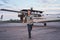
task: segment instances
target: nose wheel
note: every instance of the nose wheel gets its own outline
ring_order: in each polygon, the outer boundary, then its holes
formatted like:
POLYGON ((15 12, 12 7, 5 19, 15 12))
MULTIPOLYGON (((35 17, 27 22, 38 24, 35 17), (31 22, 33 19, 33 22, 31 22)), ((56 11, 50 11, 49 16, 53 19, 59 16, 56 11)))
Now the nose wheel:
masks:
POLYGON ((48 24, 44 23, 44 27, 45 26, 48 24))

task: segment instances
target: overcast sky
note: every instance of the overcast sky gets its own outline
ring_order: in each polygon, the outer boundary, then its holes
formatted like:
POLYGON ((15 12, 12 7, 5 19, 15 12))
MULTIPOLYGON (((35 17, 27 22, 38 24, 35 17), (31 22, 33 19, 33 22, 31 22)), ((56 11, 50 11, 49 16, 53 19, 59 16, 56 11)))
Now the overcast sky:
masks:
MULTIPOLYGON (((54 14, 54 12, 57 13, 55 12, 60 13, 59 10, 60 12, 60 0, 0 0, 0 9, 3 8, 5 8, 15 10, 19 10, 29 8, 33 7, 33 9, 40 10, 42 10, 46 12, 46 13, 51 12, 51 14, 54 14)), ((17 13, 5 12, 1 12, 0 10, 0 15, 4 14, 2 15, 4 15, 4 19, 12 19, 10 18, 14 19, 20 19, 17 17, 17 13), (9 13, 10 13, 10 14, 9 15, 9 13), (12 17, 12 16, 13 16, 14 17, 12 17), (11 16, 11 17, 10 17, 10 16, 11 16)))
POLYGON ((29 8, 33 7, 35 9, 39 9, 39 10, 43 8, 43 9, 47 9, 52 8, 50 9, 55 8, 59 8, 60 6, 60 0, 0 0, 0 7, 4 8, 17 9, 29 8))

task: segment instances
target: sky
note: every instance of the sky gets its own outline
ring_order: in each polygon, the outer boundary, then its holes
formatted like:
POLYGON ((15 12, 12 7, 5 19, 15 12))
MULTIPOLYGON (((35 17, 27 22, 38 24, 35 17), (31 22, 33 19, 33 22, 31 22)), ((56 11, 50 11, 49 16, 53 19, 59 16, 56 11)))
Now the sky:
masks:
MULTIPOLYGON (((21 11, 19 10, 24 9, 30 9, 31 7, 36 10, 43 10, 44 12, 44 14, 54 14, 58 13, 59 15, 60 11, 60 0, 0 0, 0 9, 4 8, 9 9, 21 11)), ((14 19, 19 19, 17 15, 18 15, 18 13, 8 12, 6 12, 0 11, 0 15, 2 15, 3 13, 4 17, 3 20, 14 19)))

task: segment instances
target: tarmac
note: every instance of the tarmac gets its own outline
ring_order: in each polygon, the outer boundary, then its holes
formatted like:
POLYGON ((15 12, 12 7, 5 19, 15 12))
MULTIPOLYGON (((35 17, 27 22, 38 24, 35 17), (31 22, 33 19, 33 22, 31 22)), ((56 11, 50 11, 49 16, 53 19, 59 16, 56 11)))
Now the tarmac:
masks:
POLYGON ((46 26, 42 25, 44 24, 38 23, 34 24, 31 34, 32 34, 32 38, 30 39, 28 37, 28 32, 26 24, 18 23, 3 23, 1 24, 0 22, 0 40, 56 40, 60 40, 60 22, 51 22, 46 24, 48 25, 46 26))

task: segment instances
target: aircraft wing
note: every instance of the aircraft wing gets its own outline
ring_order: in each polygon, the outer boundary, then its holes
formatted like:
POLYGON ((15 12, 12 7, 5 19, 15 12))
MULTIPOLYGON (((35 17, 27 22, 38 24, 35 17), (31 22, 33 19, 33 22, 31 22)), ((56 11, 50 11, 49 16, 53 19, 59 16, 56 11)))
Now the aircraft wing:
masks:
MULTIPOLYGON (((43 11, 35 10, 30 10, 32 12, 36 12, 43 13, 43 11)), ((27 12, 28 10, 29 9, 22 9, 21 11, 27 12)))
POLYGON ((7 9, 0 9, 2 11, 14 12, 20 13, 20 11, 11 10, 7 9))
POLYGON ((37 19, 33 19, 33 22, 39 23, 50 22, 56 22, 60 21, 60 18, 41 18, 37 19))

